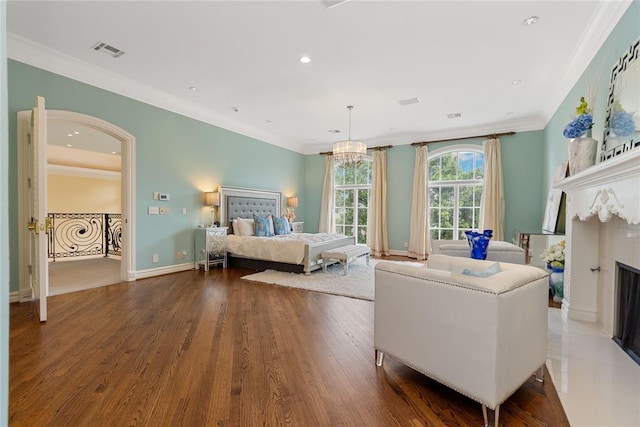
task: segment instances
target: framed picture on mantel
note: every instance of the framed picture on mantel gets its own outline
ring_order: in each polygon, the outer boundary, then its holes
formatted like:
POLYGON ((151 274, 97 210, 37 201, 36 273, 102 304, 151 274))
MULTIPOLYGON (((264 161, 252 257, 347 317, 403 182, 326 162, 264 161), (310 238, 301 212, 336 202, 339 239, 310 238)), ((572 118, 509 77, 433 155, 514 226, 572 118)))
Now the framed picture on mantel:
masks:
POLYGON ((564 233, 565 221, 564 217, 566 200, 565 199, 565 193, 561 190, 553 187, 555 184, 566 177, 568 173, 568 161, 564 161, 558 168, 556 168, 553 174, 551 188, 548 195, 542 227, 543 231, 551 233, 564 233))

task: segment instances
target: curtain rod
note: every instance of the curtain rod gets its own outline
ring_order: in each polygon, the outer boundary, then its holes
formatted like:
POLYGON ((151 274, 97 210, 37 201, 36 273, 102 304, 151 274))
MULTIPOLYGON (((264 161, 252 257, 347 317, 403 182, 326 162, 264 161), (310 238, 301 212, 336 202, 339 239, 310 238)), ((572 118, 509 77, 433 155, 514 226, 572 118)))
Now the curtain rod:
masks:
MULTIPOLYGON (((368 147, 367 150, 377 150, 379 151, 389 149, 394 147, 391 145, 385 145, 387 146, 382 146, 368 147)), ((331 155, 334 153, 331 151, 328 151, 324 152, 320 152, 319 155, 331 155)))
POLYGON ((514 135, 517 133, 512 131, 510 132, 496 133, 484 135, 471 136, 467 137, 438 140, 431 141, 417 142, 411 143, 411 146, 421 146, 426 145, 431 143, 444 142, 463 140, 467 139, 486 138, 496 138, 500 136, 507 136, 514 135))

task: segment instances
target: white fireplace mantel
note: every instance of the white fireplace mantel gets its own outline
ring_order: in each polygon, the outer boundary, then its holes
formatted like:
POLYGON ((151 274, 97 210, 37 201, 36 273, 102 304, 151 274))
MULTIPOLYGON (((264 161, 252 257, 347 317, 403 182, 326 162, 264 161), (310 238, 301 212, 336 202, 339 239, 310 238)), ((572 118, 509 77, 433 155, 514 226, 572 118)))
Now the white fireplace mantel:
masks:
POLYGON ((555 185, 564 191, 573 203, 571 215, 567 219, 572 219, 577 216, 582 222, 597 214, 601 222, 607 222, 613 214, 620 216, 630 224, 640 224, 640 149, 635 149, 624 154, 596 165, 559 182, 555 185))
POLYGON ((601 267, 599 254, 600 224, 608 222, 613 215, 617 215, 629 224, 640 224, 640 149, 635 149, 586 169, 555 184, 566 193, 567 204, 566 208, 565 291, 562 306, 569 318, 602 323, 610 333, 614 308, 599 311, 598 296, 599 272, 608 266, 601 267), (591 220, 596 215, 599 221, 591 220))

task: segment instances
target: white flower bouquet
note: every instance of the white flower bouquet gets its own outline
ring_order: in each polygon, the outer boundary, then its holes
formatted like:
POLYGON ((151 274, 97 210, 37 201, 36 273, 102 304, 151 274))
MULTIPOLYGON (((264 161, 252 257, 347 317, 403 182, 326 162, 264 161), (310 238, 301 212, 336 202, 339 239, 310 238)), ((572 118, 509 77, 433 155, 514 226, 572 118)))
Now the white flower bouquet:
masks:
POLYGON ((544 260, 549 266, 554 267, 563 267, 565 262, 565 240, 553 245, 546 249, 541 253, 540 258, 544 260))

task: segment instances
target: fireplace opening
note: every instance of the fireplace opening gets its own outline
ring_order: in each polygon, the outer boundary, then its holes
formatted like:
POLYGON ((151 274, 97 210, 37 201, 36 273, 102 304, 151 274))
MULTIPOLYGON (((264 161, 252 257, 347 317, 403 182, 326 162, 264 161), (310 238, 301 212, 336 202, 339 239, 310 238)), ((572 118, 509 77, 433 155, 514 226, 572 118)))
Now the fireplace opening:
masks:
POLYGON ((617 319, 616 330, 614 340, 634 361, 640 365, 640 270, 616 261, 617 269, 617 319))

